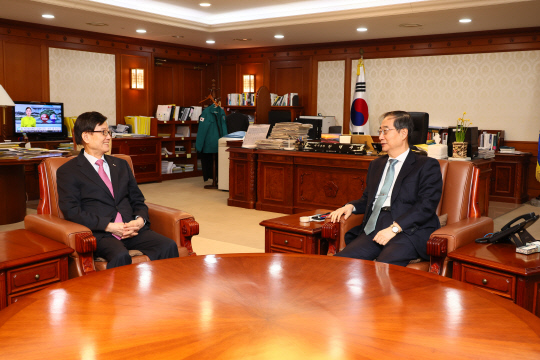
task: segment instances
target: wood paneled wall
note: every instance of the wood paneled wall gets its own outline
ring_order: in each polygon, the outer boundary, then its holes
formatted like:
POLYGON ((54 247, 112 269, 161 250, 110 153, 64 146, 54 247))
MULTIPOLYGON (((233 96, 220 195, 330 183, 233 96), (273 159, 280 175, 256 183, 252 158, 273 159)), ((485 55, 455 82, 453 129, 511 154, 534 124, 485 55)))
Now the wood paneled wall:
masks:
MULTIPOLYGON (((0 20, 0 82, 14 101, 49 101, 49 75, 48 52, 49 47, 61 48, 73 50, 116 54, 116 79, 117 123, 122 123, 125 115, 152 115, 156 107, 154 92, 154 57, 198 64, 207 70, 203 74, 199 71, 195 74, 201 79, 195 89, 186 85, 186 95, 194 97, 186 100, 193 101, 210 88, 212 79, 217 79, 217 71, 218 51, 205 49, 117 36, 5 20, 0 20), (145 90, 132 90, 129 86, 129 70, 135 67, 145 69, 145 90)), ((6 113, 7 135, 11 136, 13 132, 11 121, 11 108, 6 113)))

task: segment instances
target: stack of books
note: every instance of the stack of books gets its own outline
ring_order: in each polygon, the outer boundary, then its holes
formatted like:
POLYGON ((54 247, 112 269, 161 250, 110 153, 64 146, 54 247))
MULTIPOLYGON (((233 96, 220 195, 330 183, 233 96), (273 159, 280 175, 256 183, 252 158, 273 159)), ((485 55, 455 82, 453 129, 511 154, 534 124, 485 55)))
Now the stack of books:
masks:
POLYGON ((228 94, 227 99, 227 104, 233 106, 254 106, 255 104, 255 93, 248 92, 246 93, 234 93, 228 94))
POLYGON ((500 149, 500 153, 508 153, 512 154, 516 152, 515 147, 505 146, 501 146, 500 149))
POLYGON ((284 95, 280 96, 272 93, 271 96, 271 102, 272 106, 299 106, 299 100, 298 93, 288 93, 284 95))
POLYGON ((172 173, 172 170, 174 166, 174 163, 171 161, 162 161, 161 173, 164 174, 168 174, 172 173))

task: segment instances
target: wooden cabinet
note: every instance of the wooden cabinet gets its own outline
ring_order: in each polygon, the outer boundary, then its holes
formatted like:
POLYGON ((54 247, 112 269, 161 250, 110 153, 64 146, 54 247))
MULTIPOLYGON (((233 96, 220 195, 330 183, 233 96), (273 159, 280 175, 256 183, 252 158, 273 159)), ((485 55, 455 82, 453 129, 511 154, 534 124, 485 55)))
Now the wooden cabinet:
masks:
POLYGON ((192 164, 194 169, 193 171, 168 174, 162 174, 162 179, 167 180, 198 176, 202 176, 202 171, 197 168, 197 152, 195 146, 196 136, 198 129, 198 121, 193 121, 189 120, 183 121, 159 121, 156 119, 152 119, 155 124, 156 133, 162 138, 160 146, 168 151, 160 150, 160 161, 171 161, 177 164, 192 164), (189 127, 189 137, 178 136, 177 129, 178 126, 185 126, 189 127), (178 151, 176 147, 183 147, 182 152, 178 151))
POLYGON ((528 152, 517 154, 508 154, 496 153, 495 160, 491 165, 493 172, 491 179, 492 180, 489 200, 496 201, 512 203, 523 203, 529 200, 528 195, 528 182, 529 160, 532 154, 528 152))
POLYGON ((138 183, 157 181, 161 181, 161 163, 160 159, 161 143, 161 139, 156 137, 151 137, 147 138, 116 138, 112 139, 111 154, 123 154, 128 155, 131 157, 133 164, 135 177, 138 183))
POLYGON ((260 225, 265 227, 265 252, 269 253, 326 254, 328 249, 327 241, 321 240, 321 233, 323 222, 316 222, 300 223, 300 217, 330 212, 330 210, 321 209, 317 209, 306 212, 262 221, 260 225))
MULTIPOLYGON (((229 152, 229 192, 228 205, 250 209, 254 209, 256 202, 256 191, 257 155, 255 150, 251 149, 246 149, 235 147, 233 151, 226 150, 229 152)), ((226 143, 230 147, 232 142, 236 146, 241 145, 241 142, 236 141, 226 143)))
POLYGON ((481 244, 471 243, 447 254, 449 258, 453 260, 453 279, 468 283, 508 299, 540 317, 540 253, 526 255, 515 252, 516 248, 514 244, 481 244))
POLYGON ((25 230, 20 229, 6 232, 0 232, 0 274, 0 309, 17 302, 23 297, 40 290, 52 284, 68 279, 68 256, 74 250, 63 244, 25 230))

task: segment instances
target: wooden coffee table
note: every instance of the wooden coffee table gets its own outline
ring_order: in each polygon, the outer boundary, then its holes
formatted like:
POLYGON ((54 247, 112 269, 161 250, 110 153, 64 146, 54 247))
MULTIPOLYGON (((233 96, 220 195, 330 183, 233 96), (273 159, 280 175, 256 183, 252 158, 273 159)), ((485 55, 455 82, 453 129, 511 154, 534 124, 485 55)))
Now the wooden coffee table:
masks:
POLYGON ((451 279, 415 270, 375 262, 324 256, 287 254, 233 254, 167 259, 125 266, 66 281, 29 296, 0 312, 0 338, 2 359, 127 359, 358 359, 362 358, 463 359, 540 359, 540 319, 516 305, 490 293, 451 279))
POLYGON ((321 254, 326 255, 328 248, 328 243, 321 243, 321 232, 324 222, 312 222, 304 223, 300 222, 300 217, 305 216, 311 216, 317 214, 323 214, 333 211, 325 209, 319 209, 310 211, 261 221, 260 225, 265 227, 265 253, 291 253, 314 254, 321 254))

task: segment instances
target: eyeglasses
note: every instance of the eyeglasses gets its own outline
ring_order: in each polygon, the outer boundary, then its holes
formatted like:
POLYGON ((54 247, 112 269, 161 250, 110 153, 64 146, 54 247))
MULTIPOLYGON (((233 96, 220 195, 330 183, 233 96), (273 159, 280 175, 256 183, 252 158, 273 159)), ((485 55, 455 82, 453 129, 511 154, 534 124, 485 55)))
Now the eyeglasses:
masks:
POLYGON ((100 133, 104 136, 112 135, 112 132, 108 130, 95 130, 93 131, 88 131, 91 132, 95 132, 100 133))
POLYGON ((396 130, 395 128, 391 128, 389 129, 379 129, 378 131, 379 137, 382 133, 383 134, 386 136, 388 131, 392 130, 396 130))

